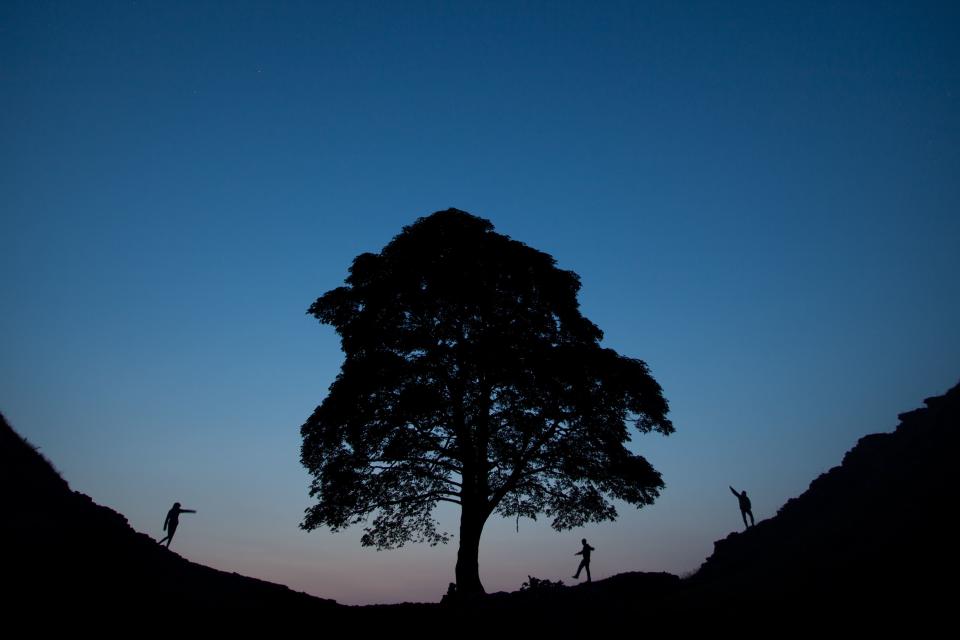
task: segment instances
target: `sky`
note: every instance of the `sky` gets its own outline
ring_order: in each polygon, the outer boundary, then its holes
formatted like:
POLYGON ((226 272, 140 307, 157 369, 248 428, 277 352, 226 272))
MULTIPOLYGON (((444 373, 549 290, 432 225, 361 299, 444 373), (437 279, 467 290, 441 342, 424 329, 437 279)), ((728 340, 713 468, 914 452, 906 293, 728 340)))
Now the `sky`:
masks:
MULTIPOLYGON (((656 504, 639 510, 621 503, 618 521, 557 533, 546 522, 489 520, 481 544, 480 575, 488 591, 517 589, 528 575, 571 583, 581 536, 594 545, 593 577, 628 571, 694 572, 718 539, 743 526, 729 485, 749 491, 757 519, 770 517, 867 433, 893 430, 898 416, 960 381, 960 4, 949 2, 229 2, 10 2, 0 6, 0 409, 75 488, 125 515, 136 529, 160 539, 164 515, 175 500, 198 513, 183 515, 172 549, 190 560, 272 581, 348 604, 438 600, 453 577, 457 544, 378 551, 360 546, 361 529, 300 531, 310 478, 299 462, 300 426, 323 399, 343 360, 336 333, 305 313, 313 299, 341 284, 355 255, 378 250, 415 219, 452 206, 491 220, 498 231, 554 256, 559 266, 581 275, 581 311, 605 332, 603 345, 647 362, 669 401, 676 434, 636 436, 630 446, 662 472, 666 487, 656 504)), ((446 531, 457 532, 457 510, 436 512, 446 531)))

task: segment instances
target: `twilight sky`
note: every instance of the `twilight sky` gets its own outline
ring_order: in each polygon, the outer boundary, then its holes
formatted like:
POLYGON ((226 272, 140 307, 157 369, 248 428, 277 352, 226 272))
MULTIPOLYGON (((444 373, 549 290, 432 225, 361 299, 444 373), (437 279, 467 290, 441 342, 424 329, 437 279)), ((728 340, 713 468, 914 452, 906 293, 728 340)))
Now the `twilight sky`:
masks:
MULTIPOLYGON (((543 522, 490 520, 481 545, 480 574, 488 591, 518 588, 528 575, 570 582, 581 537, 589 538, 596 578, 627 570, 690 572, 712 551, 712 542, 742 525, 729 485, 749 490, 758 519, 770 516, 867 433, 893 429, 898 414, 957 383, 960 373, 960 5, 954 2, 579 2, 12 2, 0 3, 0 411, 81 491, 126 515, 134 527, 159 538, 165 512, 176 499, 199 513, 183 517, 172 548, 192 560, 350 603, 437 600, 453 578, 456 544, 379 552, 359 546, 360 530, 301 532, 309 478, 299 463, 299 427, 324 396, 343 359, 335 332, 304 313, 314 298, 341 283, 355 254, 379 249, 415 218, 453 206, 492 220, 497 230, 549 254, 582 277, 582 312, 606 332, 604 345, 646 361, 670 403, 677 434, 638 436, 631 445, 663 473, 667 488, 656 505, 639 511, 623 505, 617 522, 559 533, 543 522)), ((456 532, 457 511, 441 509, 441 521, 456 532)))

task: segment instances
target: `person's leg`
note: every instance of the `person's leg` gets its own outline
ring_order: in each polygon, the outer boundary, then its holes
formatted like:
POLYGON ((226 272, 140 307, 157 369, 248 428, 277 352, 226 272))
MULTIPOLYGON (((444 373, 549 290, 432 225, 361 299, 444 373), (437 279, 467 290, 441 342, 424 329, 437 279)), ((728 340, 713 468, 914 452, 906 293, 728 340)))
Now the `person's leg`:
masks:
POLYGON ((747 520, 747 512, 745 511, 741 511, 741 513, 744 524, 745 529, 749 527, 747 520))
POLYGON ((584 569, 585 564, 585 560, 581 560, 581 561, 575 574, 572 578, 579 579, 580 571, 584 569))
POLYGON ((167 547, 169 548, 171 542, 177 528, 177 524, 174 524, 169 527, 168 531, 167 542, 167 547))
POLYGON ((751 526, 754 526, 755 523, 753 513, 752 515, 752 510, 747 512, 749 514, 750 518, 751 526))
POLYGON ((589 563, 585 563, 585 568, 587 576, 587 580, 588 582, 592 582, 592 580, 589 563))

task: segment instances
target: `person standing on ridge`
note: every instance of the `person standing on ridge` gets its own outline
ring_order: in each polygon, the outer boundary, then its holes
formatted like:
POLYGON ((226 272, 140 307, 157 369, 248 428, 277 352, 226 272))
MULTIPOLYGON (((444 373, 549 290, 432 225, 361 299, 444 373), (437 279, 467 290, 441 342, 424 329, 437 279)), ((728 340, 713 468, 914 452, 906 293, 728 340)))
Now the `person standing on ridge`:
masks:
POLYGON ((168 512, 163 525, 164 531, 167 531, 167 536, 159 541, 160 545, 165 542, 168 549, 179 523, 179 515, 182 513, 196 513, 196 511, 191 509, 182 509, 179 502, 175 502, 173 506, 168 512))
POLYGON ((580 571, 586 569, 587 579, 588 582, 592 582, 590 570, 590 564, 591 552, 595 549, 588 544, 585 538, 582 541, 582 549, 574 555, 581 555, 582 559, 576 573, 573 577, 575 579, 579 579, 580 571))
POLYGON ((754 517, 752 513, 751 502, 745 490, 739 493, 730 485, 730 490, 738 499, 742 517, 746 529, 754 525, 754 517), (750 519, 750 523, 748 526, 747 519, 748 514, 750 519))

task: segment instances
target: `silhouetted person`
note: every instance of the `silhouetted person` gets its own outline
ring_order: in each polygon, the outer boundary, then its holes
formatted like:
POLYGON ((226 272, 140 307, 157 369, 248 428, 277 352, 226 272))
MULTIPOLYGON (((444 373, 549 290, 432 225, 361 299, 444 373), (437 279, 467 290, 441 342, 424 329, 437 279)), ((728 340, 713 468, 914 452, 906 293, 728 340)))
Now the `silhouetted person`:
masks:
POLYGON ((746 529, 754 525, 754 518, 752 512, 750 499, 749 499, 745 490, 739 493, 731 486, 730 490, 738 499, 742 517, 746 529), (747 519, 748 514, 750 519, 750 523, 748 526, 747 519))
POLYGON ((159 541, 160 545, 165 542, 168 549, 179 523, 179 515, 182 513, 196 513, 196 510, 186 509, 182 509, 179 502, 175 502, 171 509, 169 510, 164 522, 163 529, 167 532, 167 536, 159 541))
POLYGON ((585 537, 582 541, 582 549, 574 555, 581 555, 582 559, 576 573, 573 577, 575 579, 579 579, 580 572, 585 569, 586 571, 588 582, 592 582, 590 570, 590 562, 591 552, 595 549, 587 543, 585 537))

